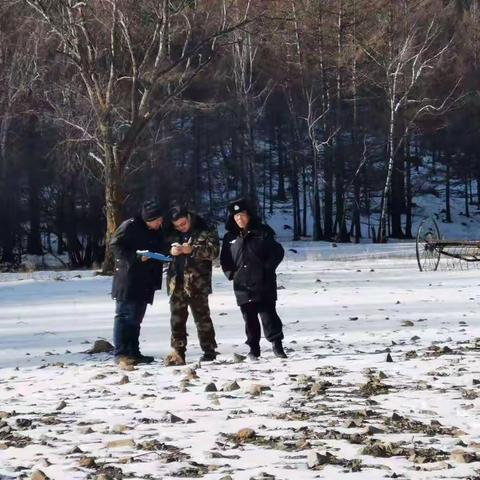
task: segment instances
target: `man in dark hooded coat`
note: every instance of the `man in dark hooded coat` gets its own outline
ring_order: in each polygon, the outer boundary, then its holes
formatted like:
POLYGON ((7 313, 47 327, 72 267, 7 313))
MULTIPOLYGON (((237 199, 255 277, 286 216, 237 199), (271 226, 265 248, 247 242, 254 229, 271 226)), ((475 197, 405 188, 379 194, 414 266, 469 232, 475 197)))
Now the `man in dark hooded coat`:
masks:
POLYGON ((233 280, 233 287, 237 302, 240 307, 245 323, 245 329, 247 338, 246 343, 250 346, 249 359, 257 359, 260 355, 260 343, 261 331, 258 317, 260 316, 265 338, 272 343, 274 353, 277 357, 286 358, 282 343, 284 337, 282 323, 276 311, 277 290, 276 275, 276 269, 284 257, 283 247, 275 239, 275 233, 269 226, 262 223, 249 203, 243 198, 230 204, 228 208, 229 215, 226 224, 226 233, 223 239, 220 261, 224 273, 229 280, 233 280))

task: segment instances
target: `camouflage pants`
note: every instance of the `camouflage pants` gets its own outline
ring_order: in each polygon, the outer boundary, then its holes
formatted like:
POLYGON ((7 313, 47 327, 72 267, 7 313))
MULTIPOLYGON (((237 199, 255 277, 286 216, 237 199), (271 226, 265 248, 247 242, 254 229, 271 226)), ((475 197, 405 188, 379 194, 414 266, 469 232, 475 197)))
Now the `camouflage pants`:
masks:
POLYGON ((211 351, 215 349, 217 345, 215 339, 215 332, 211 318, 208 300, 208 294, 199 294, 190 296, 182 289, 175 288, 170 298, 171 322, 171 347, 177 350, 184 351, 187 344, 187 331, 186 326, 188 315, 188 306, 191 309, 197 330, 200 346, 203 351, 211 351))

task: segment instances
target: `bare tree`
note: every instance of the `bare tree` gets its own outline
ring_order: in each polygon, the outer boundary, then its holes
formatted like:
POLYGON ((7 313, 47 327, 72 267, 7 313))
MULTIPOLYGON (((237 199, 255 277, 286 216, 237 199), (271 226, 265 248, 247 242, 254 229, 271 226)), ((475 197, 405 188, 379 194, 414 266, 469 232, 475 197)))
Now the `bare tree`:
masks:
POLYGON ((294 119, 295 128, 297 133, 297 137, 301 138, 300 127, 296 122, 297 118, 306 122, 308 139, 312 154, 311 162, 312 168, 312 194, 313 240, 319 240, 323 239, 320 193, 321 154, 325 154, 325 146, 329 144, 332 136, 326 142, 323 136, 327 134, 325 126, 325 119, 330 107, 325 101, 324 92, 325 86, 323 76, 317 73, 323 71, 322 57, 323 53, 321 39, 319 40, 320 50, 320 61, 312 61, 307 39, 302 36, 302 27, 306 29, 307 18, 313 14, 319 13, 314 5, 298 5, 295 1, 290 0, 290 8, 293 28, 292 38, 289 43, 293 46, 294 55, 291 55, 294 63, 297 67, 299 78, 299 88, 303 105, 296 107, 291 92, 287 92, 290 112, 294 119))
POLYGON ((380 26, 383 32, 388 31, 388 41, 383 45, 386 50, 374 48, 375 42, 371 40, 363 49, 368 56, 378 68, 382 76, 377 85, 383 89, 388 108, 388 123, 387 144, 388 148, 387 171, 380 204, 380 216, 377 237, 377 241, 382 242, 386 240, 387 235, 386 230, 387 202, 391 188, 395 157, 402 145, 409 130, 422 115, 431 112, 444 110, 452 96, 453 91, 448 94, 446 98, 440 99, 425 98, 420 87, 422 82, 438 68, 443 56, 452 47, 452 37, 442 42, 443 31, 441 23, 436 15, 423 26, 417 12, 406 10, 405 15, 411 15, 411 26, 407 28, 403 36, 394 31, 392 25, 397 21, 394 17, 394 8, 391 4, 387 23, 380 26), (408 109, 410 118, 405 124, 400 127, 400 116, 403 109, 408 109))
MULTIPOLYGON (((96 148, 90 155, 103 166, 107 228, 106 237, 107 250, 104 272, 112 271, 112 257, 108 249, 109 240, 122 218, 122 208, 125 198, 125 183, 130 161, 135 151, 141 133, 152 119, 166 116, 196 76, 209 64, 219 46, 217 40, 249 22, 246 17, 236 24, 228 23, 226 2, 221 0, 205 2, 188 2, 181 0, 148 0, 140 2, 131 2, 127 0, 99 0, 87 3, 74 0, 25 0, 26 4, 58 39, 58 50, 68 58, 82 84, 95 120, 89 129, 77 124, 73 126, 95 141, 96 148)), ((74 74, 69 81, 76 79, 74 74)))
POLYGON ((14 259, 15 233, 17 229, 15 224, 18 213, 18 179, 16 173, 16 163, 13 154, 8 150, 11 143, 13 121, 25 117, 31 118, 33 108, 32 101, 32 92, 39 77, 36 33, 27 18, 18 14, 15 8, 15 2, 6 1, 0 5, 0 154, 0 188, 2 200, 0 207, 0 222, 2 226, 0 238, 0 245, 2 252, 2 261, 11 263, 14 259))

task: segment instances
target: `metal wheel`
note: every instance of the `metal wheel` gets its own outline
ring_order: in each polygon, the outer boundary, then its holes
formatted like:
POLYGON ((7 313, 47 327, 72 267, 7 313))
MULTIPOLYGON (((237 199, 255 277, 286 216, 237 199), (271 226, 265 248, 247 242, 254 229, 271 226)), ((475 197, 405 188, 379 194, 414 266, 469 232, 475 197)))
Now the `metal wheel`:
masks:
POLYGON ((425 218, 420 224, 417 232, 416 241, 416 253, 418 266, 420 271, 436 271, 439 264, 441 252, 441 248, 438 244, 440 237, 440 232, 436 221, 432 218, 425 218))

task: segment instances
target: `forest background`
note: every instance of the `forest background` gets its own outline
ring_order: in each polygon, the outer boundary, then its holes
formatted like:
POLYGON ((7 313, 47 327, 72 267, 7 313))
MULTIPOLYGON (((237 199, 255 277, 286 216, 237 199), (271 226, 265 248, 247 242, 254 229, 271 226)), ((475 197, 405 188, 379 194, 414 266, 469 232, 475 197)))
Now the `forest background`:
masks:
POLYGON ((265 219, 280 207, 291 214, 292 239, 334 240, 339 242, 412 238, 416 198, 433 193, 443 200, 442 221, 451 222, 451 199, 453 192, 464 201, 464 216, 470 216, 480 205, 479 106, 480 5, 478 0, 136 0, 3 0, 0 6, 0 261, 7 269, 19 263, 23 254, 42 255, 49 252, 76 268, 104 265, 104 272, 111 268, 108 239, 120 222, 137 211, 141 201, 156 194, 166 203, 174 199, 188 203, 212 220, 223 221, 226 202, 241 195, 252 199, 265 219))

